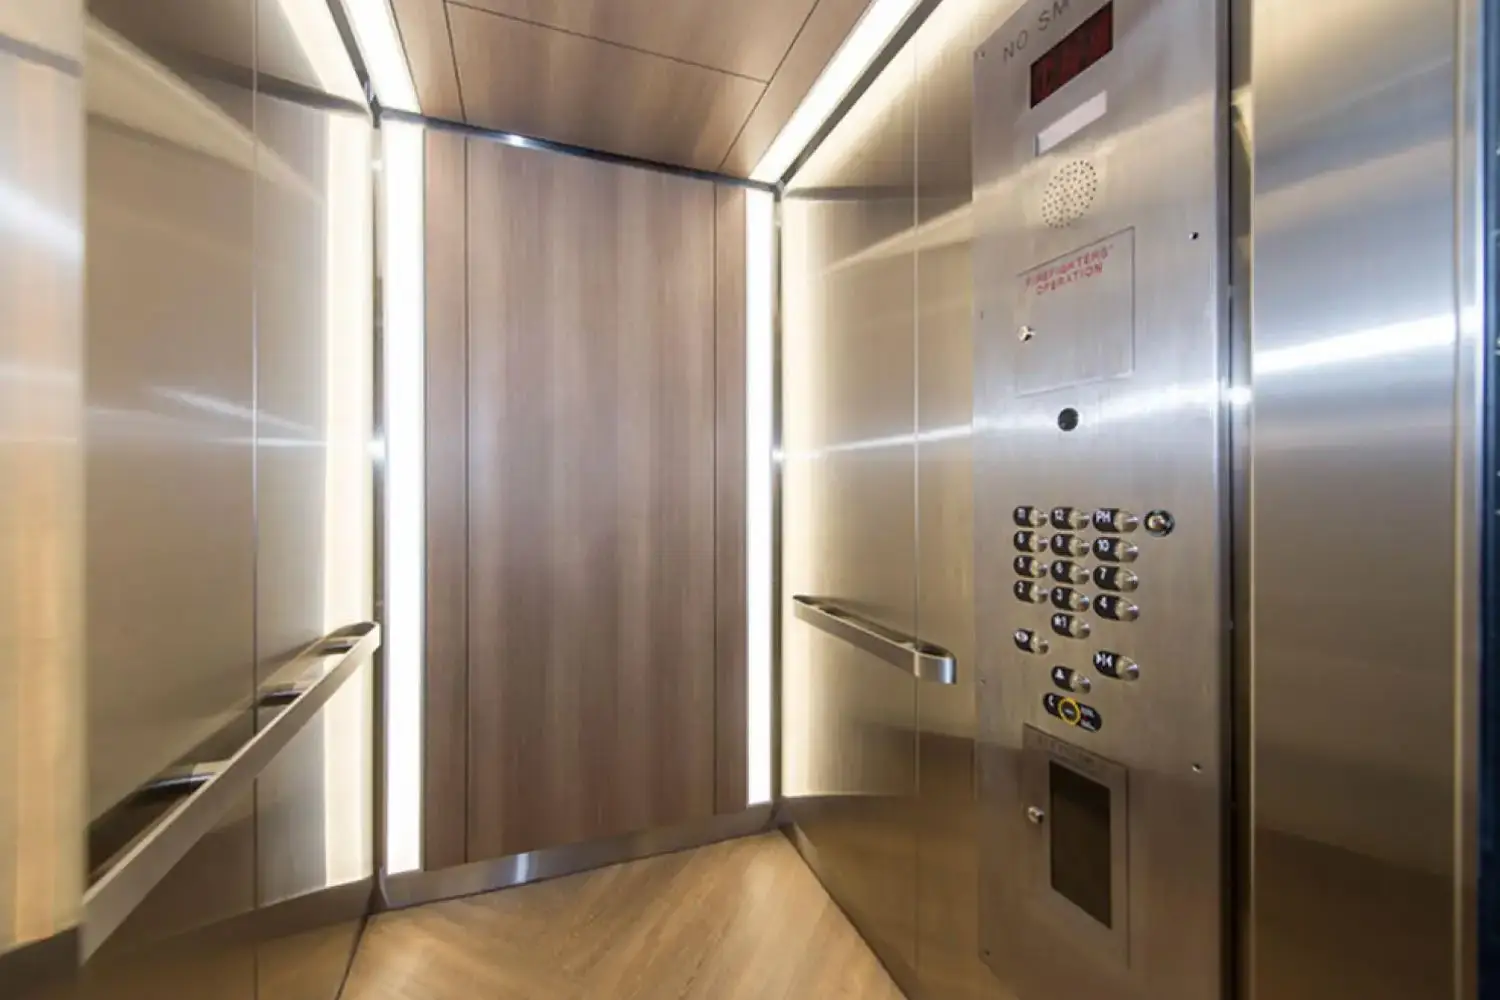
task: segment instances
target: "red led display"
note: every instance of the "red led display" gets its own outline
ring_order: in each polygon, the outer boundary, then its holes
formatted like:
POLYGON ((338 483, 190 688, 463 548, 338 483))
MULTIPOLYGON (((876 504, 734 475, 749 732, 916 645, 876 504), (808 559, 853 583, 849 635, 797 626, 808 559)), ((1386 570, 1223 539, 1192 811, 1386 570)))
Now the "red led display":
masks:
POLYGON ((1111 0, 1032 64, 1030 70, 1030 104, 1035 107, 1110 52, 1113 47, 1113 4, 1111 0))

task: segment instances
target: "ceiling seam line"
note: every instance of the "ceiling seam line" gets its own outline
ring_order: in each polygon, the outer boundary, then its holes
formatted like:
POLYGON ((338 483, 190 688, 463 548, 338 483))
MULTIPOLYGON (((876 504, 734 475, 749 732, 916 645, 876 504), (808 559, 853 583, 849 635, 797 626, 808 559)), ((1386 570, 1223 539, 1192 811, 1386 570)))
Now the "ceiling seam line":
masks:
POLYGON ((754 76, 674 56, 644 48, 591 35, 553 25, 503 13, 457 0, 445 0, 445 6, 462 8, 469 11, 592 42, 702 70, 758 84, 764 87, 770 82, 754 76))

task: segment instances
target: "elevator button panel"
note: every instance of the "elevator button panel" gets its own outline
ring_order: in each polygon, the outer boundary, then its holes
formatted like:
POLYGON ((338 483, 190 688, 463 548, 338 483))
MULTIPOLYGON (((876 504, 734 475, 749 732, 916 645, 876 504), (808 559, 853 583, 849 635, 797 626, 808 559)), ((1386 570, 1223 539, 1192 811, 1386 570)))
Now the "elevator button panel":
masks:
POLYGON ((1019 506, 1013 510, 1013 519, 1015 524, 1024 528, 1034 528, 1041 527, 1047 524, 1047 514, 1039 508, 1030 506, 1019 506))
POLYGON ((1068 587, 1059 586, 1051 588, 1050 597, 1054 606, 1065 611, 1086 612, 1091 605, 1090 598, 1081 592, 1068 587))
POLYGON ((1050 593, 1049 589, 1045 584, 1027 580, 1019 580, 1013 586, 1013 592, 1017 599, 1025 603, 1036 604, 1046 603, 1049 599, 1050 593))
POLYGON ((1067 613, 1054 613, 1051 618, 1050 624, 1054 633, 1065 638, 1081 639, 1089 636, 1091 632, 1091 625, 1083 618, 1067 613))
POLYGON ((1050 542, 1050 548, 1055 555, 1074 558, 1080 558, 1087 555, 1090 550, 1089 543, 1073 534, 1059 533, 1053 535, 1050 542))
POLYGON ((1155 510, 1147 514, 1145 521, 1146 530, 1154 536, 1163 537, 1171 533, 1175 528, 1175 520, 1171 513, 1165 510, 1155 510))
POLYGON ((1067 560, 1056 560, 1051 565, 1050 571, 1052 578, 1060 583, 1071 584, 1084 584, 1091 578, 1087 569, 1067 560))
POLYGON ((1021 530, 1014 533, 1013 538, 1013 545, 1019 551, 1025 553, 1042 553, 1048 550, 1049 542, 1046 536, 1042 533, 1030 530, 1021 530))
POLYGON ((1093 555, 1103 561, 1114 563, 1130 563, 1135 561, 1140 553, 1137 546, 1120 538, 1112 537, 1099 537, 1094 540, 1092 548, 1093 555))
POLYGON ((1107 650, 1098 650, 1093 655, 1093 666, 1103 676, 1114 679, 1128 681, 1135 681, 1139 675, 1139 667, 1135 661, 1118 653, 1107 650))
POLYGON ((1039 579, 1047 576, 1049 570, 1047 564, 1043 561, 1030 556, 1017 556, 1013 562, 1014 570, 1019 576, 1035 579, 1039 579))
POLYGON ((1117 508, 1102 508, 1095 511, 1092 518, 1094 528, 1098 531, 1116 534, 1134 532, 1139 525, 1139 519, 1133 514, 1128 511, 1117 508))
POLYGON ((1102 715, 1092 706, 1082 703, 1071 697, 1050 692, 1043 696, 1043 707, 1048 714, 1069 725, 1091 732, 1099 732, 1103 727, 1102 715))
POLYGON ((1093 579, 1095 584, 1102 589, 1118 593, 1127 593, 1135 591, 1139 584, 1139 577, 1133 572, 1118 566, 1097 566, 1093 572, 1093 579))
POLYGON ((1092 689, 1092 682, 1088 677, 1066 666, 1054 666, 1050 675, 1055 686, 1062 690, 1073 692, 1086 692, 1092 689))
POLYGON ((1069 507, 1054 507, 1050 513, 1050 522, 1053 527, 1062 531, 1075 531, 1086 527, 1089 523, 1089 514, 1077 508, 1069 507))
POLYGON ((1016 629, 1013 636, 1015 643, 1022 651, 1038 655, 1044 654, 1050 650, 1050 644, 1046 638, 1029 629, 1016 629))
POLYGON ((1111 594, 1100 594, 1093 601, 1095 612, 1102 617, 1115 621, 1126 622, 1136 621, 1139 617, 1139 608, 1128 600, 1120 596, 1111 594))

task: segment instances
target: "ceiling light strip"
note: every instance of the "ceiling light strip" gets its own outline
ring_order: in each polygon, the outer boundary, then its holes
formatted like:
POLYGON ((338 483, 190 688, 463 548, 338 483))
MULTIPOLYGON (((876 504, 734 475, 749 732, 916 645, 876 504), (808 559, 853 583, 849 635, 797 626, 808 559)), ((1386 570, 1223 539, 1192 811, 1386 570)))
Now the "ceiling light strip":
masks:
POLYGON ((378 101, 383 108, 416 113, 420 112, 419 102, 389 0, 344 0, 345 8, 378 101))
POLYGON ((922 0, 874 0, 804 97, 801 103, 751 173, 751 180, 772 183, 780 181, 855 85, 884 50, 922 0))

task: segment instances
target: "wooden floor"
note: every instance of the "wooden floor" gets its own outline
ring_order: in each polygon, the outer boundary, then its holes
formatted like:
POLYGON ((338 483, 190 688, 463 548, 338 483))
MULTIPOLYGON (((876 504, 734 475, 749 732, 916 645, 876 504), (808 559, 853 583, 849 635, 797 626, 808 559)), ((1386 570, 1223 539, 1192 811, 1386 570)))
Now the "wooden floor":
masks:
POLYGON ((901 1000, 902 994, 784 837, 774 833, 631 863, 515 889, 384 914, 371 921, 360 947, 342 1000, 783 1000, 901 1000))

